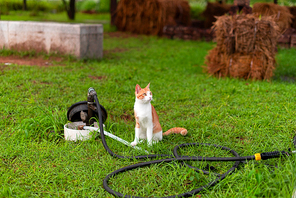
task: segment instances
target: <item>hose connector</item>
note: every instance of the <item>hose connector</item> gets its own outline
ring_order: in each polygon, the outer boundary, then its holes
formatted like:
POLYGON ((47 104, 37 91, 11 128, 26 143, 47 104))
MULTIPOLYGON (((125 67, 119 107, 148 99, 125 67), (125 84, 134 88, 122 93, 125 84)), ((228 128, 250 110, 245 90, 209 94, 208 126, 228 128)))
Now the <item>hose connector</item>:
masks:
POLYGON ((255 156, 255 160, 258 161, 262 160, 261 159, 261 154, 259 153, 257 153, 253 156, 255 156))
POLYGON ((274 151, 272 152, 257 153, 253 156, 255 156, 255 160, 259 161, 260 160, 264 160, 274 158, 279 158, 281 156, 290 156, 290 154, 288 152, 284 151, 274 151))
POLYGON ((91 96, 97 95, 97 94, 94 88, 90 87, 88 90, 88 95, 93 95, 91 96))

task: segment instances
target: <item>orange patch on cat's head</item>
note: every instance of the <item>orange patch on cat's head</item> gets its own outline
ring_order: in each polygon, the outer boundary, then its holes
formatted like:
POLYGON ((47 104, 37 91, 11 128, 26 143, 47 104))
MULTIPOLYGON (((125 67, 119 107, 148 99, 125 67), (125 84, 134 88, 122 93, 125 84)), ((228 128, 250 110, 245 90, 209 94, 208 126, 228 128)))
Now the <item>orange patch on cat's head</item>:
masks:
POLYGON ((150 91, 149 86, 150 88, 150 82, 146 87, 142 89, 138 84, 136 85, 135 90, 135 94, 138 99, 142 99, 144 98, 147 91, 150 91))

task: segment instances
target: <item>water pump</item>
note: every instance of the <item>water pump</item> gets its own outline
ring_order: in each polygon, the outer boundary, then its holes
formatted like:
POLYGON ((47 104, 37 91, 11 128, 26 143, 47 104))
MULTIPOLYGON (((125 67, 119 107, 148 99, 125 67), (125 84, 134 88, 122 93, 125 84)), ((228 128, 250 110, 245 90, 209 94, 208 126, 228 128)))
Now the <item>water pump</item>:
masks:
MULTIPOLYGON (((94 101, 94 94, 95 92, 93 88, 89 88, 87 99, 87 101, 84 101, 78 102, 74 104, 68 109, 67 114, 67 119, 72 122, 82 121, 87 125, 85 126, 90 126, 94 124, 95 119, 94 118, 98 119, 98 114, 97 107, 94 101)), ((107 117, 107 112, 105 108, 101 105, 100 106, 101 111, 103 122, 103 123, 106 121, 107 117)))

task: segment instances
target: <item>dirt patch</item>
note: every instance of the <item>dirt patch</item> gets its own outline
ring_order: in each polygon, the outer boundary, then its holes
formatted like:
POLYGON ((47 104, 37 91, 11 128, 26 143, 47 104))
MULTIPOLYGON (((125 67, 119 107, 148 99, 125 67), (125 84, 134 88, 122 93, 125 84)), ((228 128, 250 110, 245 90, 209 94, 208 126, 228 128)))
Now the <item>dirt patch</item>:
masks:
POLYGON ((94 10, 84 10, 82 11, 81 12, 81 13, 88 14, 97 14, 99 13, 94 10))
POLYGON ((89 79, 90 78, 94 80, 103 80, 107 78, 106 76, 95 76, 89 75, 89 79))
POLYGON ((3 65, 0 64, 0 74, 3 74, 4 73, 4 69, 5 71, 8 67, 9 66, 3 65))
POLYGON ((43 81, 40 82, 38 81, 33 80, 32 83, 35 84, 47 84, 47 85, 51 84, 51 83, 43 81))
POLYGON ((46 66, 44 67, 51 66, 55 66, 60 65, 58 66, 65 65, 61 63, 64 61, 64 58, 60 57, 51 57, 45 60, 43 57, 23 57, 17 56, 11 55, 13 56, 0 56, 0 65, 8 66, 12 64, 22 65, 39 66, 46 66))
POLYGON ((124 120, 125 123, 127 123, 131 121, 133 121, 133 116, 125 113, 126 114, 124 114, 119 117, 123 120, 124 120))
POLYGON ((113 48, 115 49, 107 50, 103 50, 103 54, 106 55, 110 54, 111 53, 116 53, 120 52, 118 53, 128 51, 128 49, 120 48, 113 48))

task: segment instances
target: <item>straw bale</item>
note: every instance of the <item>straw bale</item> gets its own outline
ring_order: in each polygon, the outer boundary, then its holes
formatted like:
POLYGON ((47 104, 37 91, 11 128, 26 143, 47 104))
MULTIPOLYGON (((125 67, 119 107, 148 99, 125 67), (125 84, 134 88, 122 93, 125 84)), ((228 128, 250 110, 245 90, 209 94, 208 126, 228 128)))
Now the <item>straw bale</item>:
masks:
POLYGON ((156 35, 161 35, 164 26, 167 25, 173 26, 176 25, 190 25, 191 20, 190 17, 190 7, 187 1, 183 0, 120 0, 117 7, 116 14, 115 24, 118 30, 141 34, 156 35))
POLYGON ((219 78, 228 76, 228 64, 230 59, 228 55, 227 54, 220 51, 219 50, 218 48, 213 48, 213 49, 209 51, 209 53, 206 57, 205 64, 208 66, 204 67, 204 69, 205 72, 215 76, 215 77, 219 77, 219 78))
POLYGON ((275 68, 275 60, 267 58, 264 53, 251 54, 245 55, 241 55, 240 53, 236 53, 229 55, 224 54, 218 51, 216 47, 215 49, 210 50, 208 56, 207 54, 205 63, 208 65, 203 69, 209 74, 220 78, 230 76, 228 77, 239 78, 257 80, 266 80, 270 79, 273 75, 273 71, 275 68))
POLYGON ((206 8, 202 14, 205 18, 205 28, 211 28, 213 24, 216 20, 216 16, 221 16, 229 12, 232 5, 226 4, 214 3, 208 2, 206 8))
POLYGON ((234 0, 233 3, 235 5, 242 6, 246 5, 250 5, 250 0, 234 0))
POLYGON ((207 66, 205 68, 206 72, 217 77, 221 77, 230 76, 236 78, 253 79, 258 80, 269 79, 272 77, 275 66, 275 57, 277 41, 280 35, 280 32, 274 16, 264 16, 260 18, 257 14, 227 16, 225 15, 217 18, 213 28, 216 32, 217 46, 209 52, 205 62, 207 66))
POLYGON ((230 61, 231 64, 229 64, 229 72, 230 76, 234 77, 235 78, 242 78, 247 79, 250 71, 250 65, 252 57, 251 55, 241 55, 238 53, 236 53, 232 55, 230 61))
POLYGON ((253 6, 253 13, 255 13, 259 14, 263 16, 275 16, 276 18, 276 22, 282 32, 283 32, 288 28, 291 26, 293 16, 291 15, 290 11, 287 7, 278 5, 279 4, 267 3, 255 3, 253 6))
POLYGON ((273 71, 275 68, 275 61, 274 59, 270 59, 263 53, 259 53, 246 55, 242 55, 238 53, 236 53, 231 56, 232 64, 229 68, 229 73, 231 77, 258 80, 263 80, 270 79, 273 75, 273 71))
POLYGON ((235 43, 233 31, 234 26, 233 22, 229 16, 225 15, 217 18, 219 19, 215 22, 213 27, 211 28, 215 31, 216 37, 217 46, 218 50, 224 52, 229 55, 230 53, 231 55, 234 51, 234 41, 235 43))
POLYGON ((280 35, 279 29, 275 21, 274 17, 270 16, 259 18, 257 15, 251 14, 249 15, 220 16, 216 22, 215 21, 213 28, 216 32, 217 47, 222 51, 224 51, 228 54, 231 54, 235 52, 246 54, 253 52, 254 50, 261 51, 270 51, 274 55, 274 50, 269 49, 275 49, 277 42, 277 40, 280 35))

